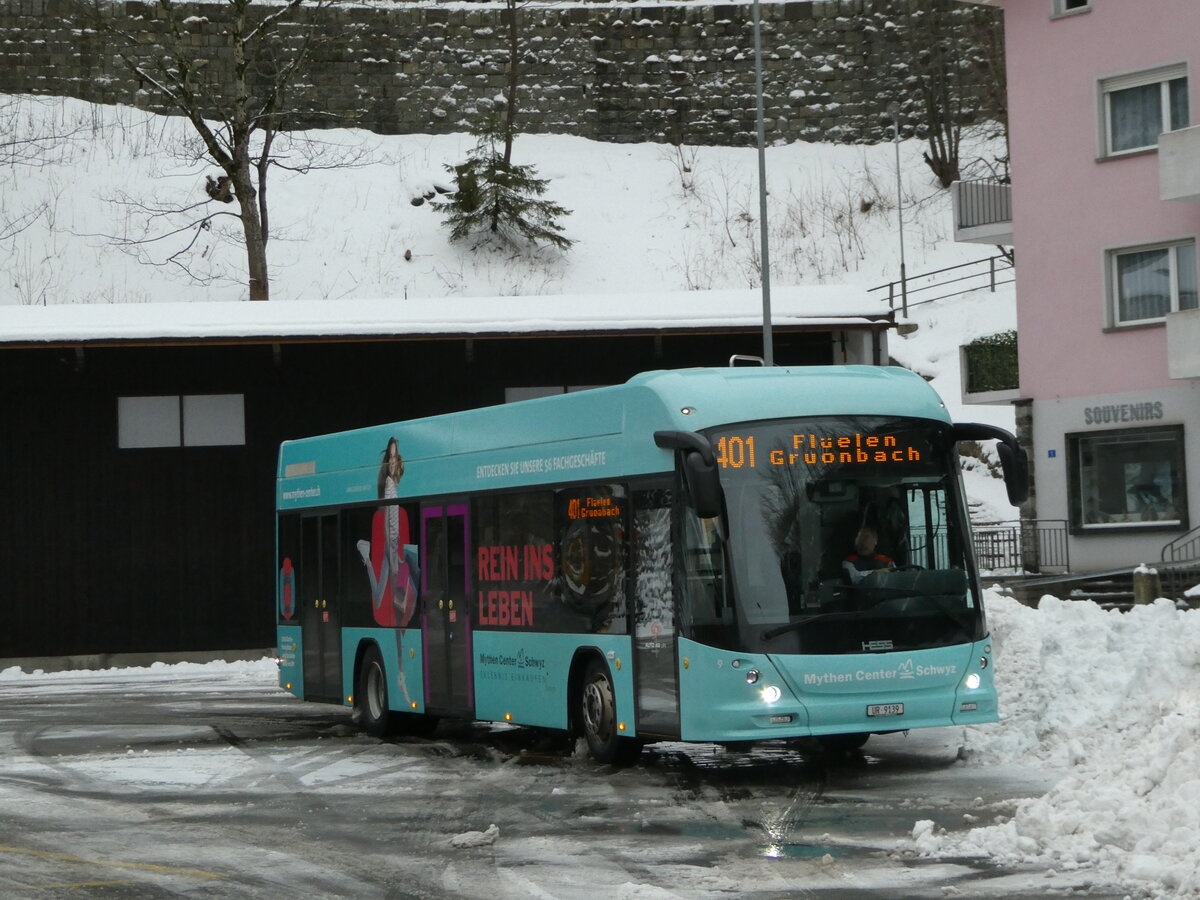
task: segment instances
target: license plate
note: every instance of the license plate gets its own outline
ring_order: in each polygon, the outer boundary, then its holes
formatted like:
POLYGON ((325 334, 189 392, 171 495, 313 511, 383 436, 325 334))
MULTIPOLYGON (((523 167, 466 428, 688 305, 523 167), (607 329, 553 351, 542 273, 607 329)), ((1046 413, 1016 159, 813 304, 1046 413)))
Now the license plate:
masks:
POLYGON ((881 717, 900 716, 904 714, 904 703, 892 703, 890 704, 876 704, 867 706, 866 713, 868 717, 881 717))

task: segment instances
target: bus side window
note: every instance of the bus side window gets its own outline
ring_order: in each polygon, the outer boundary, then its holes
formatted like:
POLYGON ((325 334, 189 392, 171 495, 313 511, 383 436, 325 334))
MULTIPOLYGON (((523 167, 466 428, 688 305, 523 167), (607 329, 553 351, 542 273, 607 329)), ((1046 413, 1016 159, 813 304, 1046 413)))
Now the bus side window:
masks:
POLYGON ((624 486, 612 484, 600 484, 560 491, 557 498, 558 515, 557 544, 560 564, 563 602, 569 609, 586 618, 586 631, 624 634, 627 629, 627 522, 627 507, 624 486))
POLYGON ((633 554, 634 582, 635 632, 639 639, 667 639, 674 636, 675 629, 675 617, 671 578, 673 559, 670 522, 672 495, 670 488, 633 490, 634 550, 633 554))
POLYGON ((684 620, 689 628, 729 624, 733 622, 733 610, 725 595, 725 573, 723 545, 718 519, 701 519, 687 506, 681 506, 683 520, 682 551, 685 582, 684 587, 684 620))

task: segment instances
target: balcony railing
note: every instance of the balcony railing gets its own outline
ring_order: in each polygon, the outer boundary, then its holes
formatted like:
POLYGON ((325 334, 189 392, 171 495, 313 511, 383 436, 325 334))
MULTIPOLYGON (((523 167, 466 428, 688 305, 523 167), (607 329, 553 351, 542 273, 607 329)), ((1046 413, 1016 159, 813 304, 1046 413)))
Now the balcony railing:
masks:
POLYGON ((1158 158, 1161 200, 1200 201, 1200 125, 1187 128, 1161 134, 1158 141, 1158 158))
POLYGON ((1011 184, 999 179, 976 179, 978 180, 954 182, 951 186, 951 193, 956 241, 1008 245, 1013 243, 1011 184))
POLYGON ((1200 309, 1193 309, 1168 314, 1166 320, 1167 363, 1169 376, 1174 379, 1193 379, 1200 378, 1200 309))

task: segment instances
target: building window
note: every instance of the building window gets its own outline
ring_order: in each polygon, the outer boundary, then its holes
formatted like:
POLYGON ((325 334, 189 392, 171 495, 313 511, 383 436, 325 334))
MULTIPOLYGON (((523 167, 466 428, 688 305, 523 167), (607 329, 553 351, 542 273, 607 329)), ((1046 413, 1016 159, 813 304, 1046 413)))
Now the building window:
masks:
POLYGON ((1162 321, 1168 313, 1197 308, 1197 279, 1194 240, 1175 243, 1110 251, 1110 290, 1114 302, 1113 321, 1115 325, 1139 324, 1162 321))
POLYGON ((1181 64, 1130 75, 1108 78, 1101 82, 1104 119, 1104 155, 1110 156, 1156 148, 1159 134, 1187 127, 1189 122, 1188 84, 1185 66, 1181 64))
POLYGON ((226 446, 245 445, 244 395, 240 394, 218 394, 214 395, 183 395, 119 397, 117 407, 119 449, 178 447, 183 446, 226 446))
POLYGON ((1052 5, 1052 16, 1061 16, 1076 13, 1090 11, 1090 0, 1053 0, 1052 5))
POLYGON ((1184 457, 1184 437, 1182 425, 1151 428, 1116 430, 1067 435, 1070 469, 1071 512, 1072 528, 1084 532, 1138 528, 1159 528, 1184 529, 1188 528, 1184 457))

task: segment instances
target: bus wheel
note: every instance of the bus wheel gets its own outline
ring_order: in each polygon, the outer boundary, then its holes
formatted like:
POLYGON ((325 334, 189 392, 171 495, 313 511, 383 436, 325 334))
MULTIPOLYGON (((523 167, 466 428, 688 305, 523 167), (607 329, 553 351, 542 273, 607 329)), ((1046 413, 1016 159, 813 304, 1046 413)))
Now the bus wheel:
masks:
POLYGON ((369 734, 376 737, 383 737, 394 731, 396 715, 389 710, 387 679, 386 671, 378 647, 371 646, 365 651, 359 672, 355 703, 362 727, 369 734))
POLYGON ((867 741, 870 735, 869 733, 824 735, 817 738, 818 742, 825 751, 831 753, 847 753, 861 748, 867 741))
POLYGON ((635 739, 622 737, 618 734, 615 710, 615 694, 607 666, 602 661, 594 659, 588 663, 580 697, 579 721, 591 755, 599 763, 626 765, 635 761, 641 750, 641 742, 635 739))

